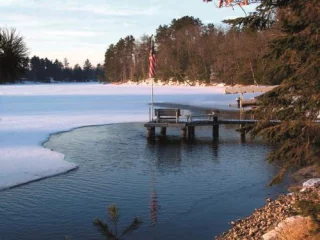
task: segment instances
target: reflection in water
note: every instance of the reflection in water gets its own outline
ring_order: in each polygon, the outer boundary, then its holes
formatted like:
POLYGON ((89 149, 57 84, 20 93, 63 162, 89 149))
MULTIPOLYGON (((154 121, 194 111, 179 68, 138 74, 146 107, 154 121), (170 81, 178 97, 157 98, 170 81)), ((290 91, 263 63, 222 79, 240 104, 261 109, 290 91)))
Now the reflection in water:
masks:
POLYGON ((214 140, 210 139, 195 139, 191 141, 184 140, 177 137, 165 137, 161 136, 155 140, 148 140, 146 145, 148 154, 154 156, 154 158, 150 159, 151 163, 151 180, 150 201, 149 205, 150 211, 150 220, 152 225, 156 225, 158 222, 158 215, 160 208, 159 198, 156 189, 157 182, 156 175, 157 169, 161 171, 161 168, 167 169, 169 167, 179 167, 183 161, 182 156, 182 151, 185 150, 190 152, 194 151, 198 151, 199 147, 209 149, 211 148, 213 157, 217 162, 218 156, 218 151, 219 141, 214 140))
POLYGON ((244 134, 240 134, 240 142, 242 143, 246 143, 246 135, 244 134))
POLYGON ((214 157, 217 158, 218 158, 218 141, 214 140, 212 142, 212 152, 214 157))
POLYGON ((148 141, 147 148, 148 146, 149 154, 153 153, 152 154, 156 156, 155 162, 158 167, 165 166, 178 166, 181 162, 181 152, 182 150, 181 145, 184 143, 179 139, 170 139, 166 138, 168 139, 161 139, 161 141, 148 141))
POLYGON ((152 225, 156 225, 158 221, 158 211, 160 207, 160 205, 158 201, 157 193, 155 187, 155 182, 156 184, 155 178, 155 174, 153 171, 152 175, 151 186, 150 204, 150 218, 152 225))
POLYGON ((157 185, 156 174, 157 168, 177 167, 181 161, 181 148, 182 140, 173 140, 169 138, 165 137, 161 137, 154 141, 147 141, 147 147, 148 155, 152 154, 153 156, 157 156, 153 159, 150 159, 151 163, 151 182, 150 205, 150 218, 152 225, 156 225, 158 222, 158 212, 160 208, 160 204, 158 200, 158 195, 156 191, 156 183, 157 185))

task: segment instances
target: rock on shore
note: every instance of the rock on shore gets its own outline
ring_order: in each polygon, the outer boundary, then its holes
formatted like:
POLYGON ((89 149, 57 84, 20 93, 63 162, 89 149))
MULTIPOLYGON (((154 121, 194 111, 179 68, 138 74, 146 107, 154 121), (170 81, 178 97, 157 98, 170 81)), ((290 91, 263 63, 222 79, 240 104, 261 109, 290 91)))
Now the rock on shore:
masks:
POLYGON ((232 228, 228 231, 216 237, 216 240, 247 240, 276 239, 273 234, 273 238, 268 238, 267 239, 268 235, 263 238, 263 235, 271 231, 277 227, 279 227, 279 223, 282 222, 290 217, 297 215, 298 211, 296 207, 296 202, 303 200, 307 200, 311 197, 317 196, 317 200, 320 205, 320 187, 319 185, 320 179, 315 179, 309 182, 308 180, 308 184, 303 184, 303 191, 299 191, 285 195, 280 195, 276 200, 266 199, 266 205, 263 207, 255 210, 251 215, 246 218, 237 220, 235 221, 231 221, 232 228))

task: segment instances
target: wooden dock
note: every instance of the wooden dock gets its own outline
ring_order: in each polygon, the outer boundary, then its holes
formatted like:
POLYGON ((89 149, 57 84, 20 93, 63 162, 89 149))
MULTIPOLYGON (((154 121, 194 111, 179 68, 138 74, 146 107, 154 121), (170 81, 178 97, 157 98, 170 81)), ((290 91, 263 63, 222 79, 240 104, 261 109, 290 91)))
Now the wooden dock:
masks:
MULTIPOLYGON (((240 128, 247 124, 252 124, 256 122, 255 120, 218 120, 214 121, 202 120, 196 120, 198 121, 186 122, 177 122, 179 123, 171 122, 149 122, 144 124, 144 126, 147 130, 147 138, 153 140, 151 139, 155 139, 156 128, 160 128, 160 136, 165 137, 167 132, 167 128, 177 128, 181 129, 181 135, 182 139, 194 140, 195 136, 195 131, 196 127, 208 126, 212 126, 212 136, 214 140, 217 140, 219 136, 219 125, 224 124, 239 124, 240 128)), ((242 138, 246 137, 245 136, 245 132, 241 131, 242 138)))
MULTIPOLYGON (((245 140, 246 133, 244 129, 245 125, 257 123, 260 120, 250 119, 228 119, 220 118, 215 114, 213 113, 197 115, 187 115, 181 116, 181 112, 180 109, 155 109, 156 119, 144 124, 144 126, 147 130, 147 138, 151 140, 155 138, 156 128, 160 128, 160 137, 165 137, 167 132, 167 128, 177 128, 181 129, 181 137, 184 139, 193 140, 195 137, 195 131, 196 127, 207 126, 212 126, 212 134, 213 140, 217 140, 219 137, 219 126, 224 124, 225 125, 239 125, 239 129, 240 135, 242 140, 245 140)), ((269 122, 274 124, 281 123, 281 120, 270 120, 269 122)), ((320 123, 320 120, 315 120, 316 123, 320 123)))
POLYGON ((181 137, 184 139, 193 140, 195 137, 195 131, 196 127, 207 126, 212 126, 212 136, 214 140, 217 140, 219 136, 219 125, 226 124, 240 125, 240 130, 241 138, 245 138, 245 131, 241 131, 241 128, 248 124, 253 124, 257 122, 257 120, 245 119, 242 120, 238 119, 220 119, 217 115, 213 114, 197 115, 187 115, 181 117, 180 113, 180 109, 156 109, 156 119, 144 124, 144 126, 147 130, 147 139, 155 139, 156 128, 160 128, 160 137, 165 137, 167 132, 167 128, 179 128, 181 131, 181 137))

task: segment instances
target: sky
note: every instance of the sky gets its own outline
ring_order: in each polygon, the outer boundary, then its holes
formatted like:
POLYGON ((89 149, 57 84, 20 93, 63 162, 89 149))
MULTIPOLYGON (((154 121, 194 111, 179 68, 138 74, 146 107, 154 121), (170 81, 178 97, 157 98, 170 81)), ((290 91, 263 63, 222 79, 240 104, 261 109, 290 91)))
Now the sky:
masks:
MULTIPOLYGON (((215 3, 205 3, 201 0, 0 0, 0 27, 15 28, 24 39, 29 50, 29 57, 36 55, 42 58, 46 57, 51 60, 57 59, 61 61, 65 58, 67 58, 71 66, 79 62, 81 67, 87 58, 95 65, 99 63, 103 64, 105 52, 110 44, 115 43, 122 37, 133 35, 137 40, 144 34, 150 35, 154 34, 159 25, 169 24, 175 18, 179 18, 188 15, 201 19, 204 24, 213 23, 217 26, 221 24, 221 20, 245 15, 239 7, 219 9, 215 3)), ((256 6, 252 6, 243 7, 247 13, 252 12, 256 6)))

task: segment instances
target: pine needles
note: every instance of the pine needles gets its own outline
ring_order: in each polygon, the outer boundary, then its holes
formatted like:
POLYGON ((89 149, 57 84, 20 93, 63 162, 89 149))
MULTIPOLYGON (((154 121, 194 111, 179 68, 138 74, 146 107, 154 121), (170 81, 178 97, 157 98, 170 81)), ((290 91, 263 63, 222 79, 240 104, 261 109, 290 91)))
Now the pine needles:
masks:
POLYGON ((142 222, 141 218, 135 217, 131 223, 127 226, 119 233, 118 227, 120 215, 120 211, 118 207, 114 204, 109 206, 107 210, 108 214, 109 222, 110 220, 112 227, 113 225, 113 229, 108 225, 107 221, 103 221, 98 218, 94 220, 93 224, 98 230, 104 238, 104 239, 109 240, 118 240, 123 239, 124 236, 129 234, 136 230, 141 226, 142 222))

